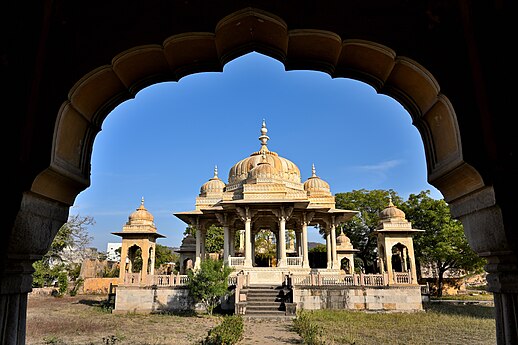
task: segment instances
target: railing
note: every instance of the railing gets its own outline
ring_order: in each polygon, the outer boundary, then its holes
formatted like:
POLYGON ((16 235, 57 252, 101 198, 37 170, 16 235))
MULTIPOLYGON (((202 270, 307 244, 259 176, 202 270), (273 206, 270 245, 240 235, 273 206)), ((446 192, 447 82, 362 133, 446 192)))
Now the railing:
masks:
POLYGON ((228 262, 229 266, 244 266, 245 260, 245 258, 243 257, 235 257, 229 256, 229 258, 228 262))
MULTIPOLYGON (((147 276, 147 282, 143 285, 163 287, 186 286, 189 281, 189 277, 186 275, 181 275, 177 274, 175 275, 151 275, 147 276)), ((127 273, 125 277, 125 285, 140 285, 140 273, 127 273)), ((230 276, 228 279, 228 286, 236 285, 238 278, 235 276, 230 276)))
POLYGON ((411 279, 410 274, 409 272, 393 272, 394 276, 394 283, 399 284, 409 284, 411 283, 411 279))
MULTIPOLYGON (((391 284, 387 273, 379 274, 328 274, 313 273, 304 275, 298 274, 293 274, 290 276, 291 284, 296 285, 323 286, 387 286, 391 284)), ((409 272, 394 272, 394 284, 411 284, 411 278, 409 272)))
POLYGON ((124 279, 125 286, 126 285, 139 285, 140 283, 140 273, 126 273, 124 279))
POLYGON ((188 276, 186 275, 181 275, 178 274, 174 275, 155 275, 149 276, 149 279, 150 285, 163 286, 183 286, 187 284, 188 280, 188 276))
POLYGON ((228 279, 228 284, 229 286, 233 286, 237 285, 238 281, 238 277, 236 276, 230 276, 228 279))
POLYGON ((368 286, 382 286, 386 285, 385 282, 385 276, 382 274, 365 274, 367 275, 362 275, 359 277, 363 278, 363 285, 368 286))
POLYGON ((287 266, 302 266, 302 257, 287 257, 286 260, 287 266))

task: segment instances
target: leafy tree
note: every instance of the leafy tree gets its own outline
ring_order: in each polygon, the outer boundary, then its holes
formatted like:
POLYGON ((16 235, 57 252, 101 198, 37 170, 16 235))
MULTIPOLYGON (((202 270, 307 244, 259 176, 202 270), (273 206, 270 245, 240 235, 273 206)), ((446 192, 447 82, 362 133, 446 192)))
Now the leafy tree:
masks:
POLYGON ((445 272, 458 272, 462 271, 474 273, 481 272, 486 260, 481 258, 470 248, 462 226, 461 222, 452 218, 448 204, 443 200, 435 200, 429 196, 430 192, 429 190, 416 194, 411 194, 406 202, 399 207, 405 212, 407 220, 411 221, 414 228, 425 230, 425 232, 415 236, 414 241, 416 260, 424 265, 428 265, 437 272, 437 295, 442 297, 442 290, 445 272))
POLYGON ((67 262, 64 254, 65 248, 71 248, 84 255, 86 249, 92 238, 88 233, 88 226, 95 224, 94 218, 87 216, 82 216, 77 214, 69 217, 68 221, 59 229, 48 251, 41 260, 35 262, 33 265, 35 271, 33 274, 33 287, 41 287, 50 285, 57 281, 60 285, 60 290, 64 282, 63 273, 67 274, 68 278, 76 279, 80 270, 80 265, 73 263, 67 262))
POLYGON ((255 237, 255 243, 256 257, 260 260, 266 262, 271 263, 271 259, 276 257, 276 253, 277 243, 272 239, 273 235, 271 231, 263 230, 259 231, 255 237))
POLYGON ((327 246, 324 244, 320 244, 320 243, 318 244, 312 248, 308 250, 309 253, 326 252, 327 252, 327 246))
POLYGON ((356 255, 363 263, 362 268, 367 272, 373 272, 377 269, 375 267, 377 252, 377 245, 376 238, 371 235, 378 225, 380 212, 388 206, 389 195, 396 205, 401 204, 402 200, 394 190, 370 190, 361 189, 343 193, 337 193, 335 196, 337 208, 359 211, 361 213, 343 225, 347 230, 347 234, 351 241, 355 249, 360 250, 356 255))
POLYGON ((155 268, 159 268, 160 266, 161 265, 166 263, 175 262, 175 258, 178 259, 173 252, 172 248, 157 243, 155 247, 155 268))
POLYGON ((228 279, 229 275, 232 271, 231 267, 224 265, 222 260, 216 260, 208 259, 202 261, 199 269, 195 271, 190 270, 187 272, 189 280, 187 286, 191 295, 195 302, 201 302, 205 307, 209 315, 212 315, 214 310, 221 303, 221 298, 228 293, 228 279))
MULTIPOLYGON (((207 230, 205 238, 205 248, 208 253, 218 253, 222 252, 224 244, 224 237, 223 228, 212 224, 207 230)), ((191 235, 196 239, 196 228, 190 225, 188 225, 184 231, 184 235, 191 235)))
POLYGON ((79 252, 84 252, 87 246, 88 246, 92 239, 88 232, 88 227, 95 224, 93 217, 89 216, 82 216, 78 214, 69 216, 68 221, 60 228, 51 245, 49 250, 46 254, 43 259, 49 261, 56 261, 64 262, 63 253, 65 248, 71 248, 75 249, 79 252))

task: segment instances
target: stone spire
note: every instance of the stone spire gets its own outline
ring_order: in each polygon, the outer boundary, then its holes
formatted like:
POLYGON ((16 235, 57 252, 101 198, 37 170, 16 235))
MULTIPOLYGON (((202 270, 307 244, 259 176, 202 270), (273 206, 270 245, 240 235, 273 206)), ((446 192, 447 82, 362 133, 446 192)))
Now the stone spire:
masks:
POLYGON ((270 138, 267 135, 267 131, 268 131, 266 127, 265 119, 263 119, 261 131, 261 135, 258 139, 260 140, 262 146, 260 152, 267 152, 269 151, 267 147, 267 142, 270 138))

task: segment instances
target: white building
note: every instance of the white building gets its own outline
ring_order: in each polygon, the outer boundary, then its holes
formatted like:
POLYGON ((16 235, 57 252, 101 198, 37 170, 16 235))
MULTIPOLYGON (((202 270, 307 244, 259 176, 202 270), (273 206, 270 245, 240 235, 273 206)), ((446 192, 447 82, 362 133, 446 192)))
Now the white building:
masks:
POLYGON ((120 261, 120 251, 117 251, 118 248, 119 250, 122 246, 122 243, 118 242, 120 243, 108 243, 106 252, 108 261, 120 261))

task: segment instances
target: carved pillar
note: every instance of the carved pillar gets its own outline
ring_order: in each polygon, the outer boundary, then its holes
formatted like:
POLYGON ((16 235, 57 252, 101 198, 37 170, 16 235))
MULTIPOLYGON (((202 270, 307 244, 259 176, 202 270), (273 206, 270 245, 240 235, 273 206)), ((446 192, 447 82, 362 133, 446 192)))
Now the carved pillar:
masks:
POLYGON ((148 247, 141 244, 141 251, 142 265, 140 277, 140 284, 146 285, 148 281, 147 276, 148 278, 148 269, 149 253, 149 249, 148 247))
POLYGON ((331 269, 332 267, 332 248, 330 231, 328 229, 324 229, 326 230, 326 243, 327 261, 327 269, 331 269))
POLYGON ((252 219, 254 212, 248 207, 237 207, 236 210, 239 216, 245 225, 244 244, 244 252, 245 256, 244 265, 246 267, 252 267, 252 236, 251 231, 252 219))
POLYGON ((302 254, 303 258, 302 267, 305 268, 310 268, 309 261, 309 254, 307 230, 307 227, 314 215, 313 211, 310 213, 304 213, 302 217, 302 254))
POLYGON ((235 233, 236 231, 233 227, 231 230, 230 228, 229 248, 229 255, 231 256, 235 256, 235 233))
POLYGON ((150 248, 150 268, 149 266, 150 275, 154 275, 155 263, 156 254, 155 250, 155 246, 152 244, 150 248))
POLYGON ((223 229, 224 240, 223 249, 223 262, 224 264, 228 264, 229 257, 230 253, 230 239, 229 218, 227 214, 223 214, 217 213, 215 214, 220 224, 222 225, 223 229))
POLYGON ((286 266, 286 240, 285 242, 286 237, 285 228, 286 220, 282 215, 279 219, 279 242, 278 240, 279 246, 279 256, 278 267, 282 267, 286 266))
POLYGON ((200 269, 201 261, 202 247, 201 249, 202 243, 202 236, 200 227, 199 222, 197 222, 196 227, 196 250, 195 257, 194 270, 200 269))
POLYGON ((24 193, 15 221, 6 231, 7 235, 11 231, 14 236, 2 236, 4 248, 0 253, 0 345, 25 345, 26 341, 25 336, 26 329, 27 299, 28 294, 32 289, 32 275, 34 271, 32 264, 43 256, 48 250, 58 230, 67 220, 69 210, 68 206, 45 197, 41 197, 33 193, 24 193))
POLYGON ((251 219, 252 218, 248 217, 245 220, 245 237, 244 241, 245 253, 245 264, 243 264, 247 267, 252 267, 252 253, 251 232, 251 219))
POLYGON ((332 265, 332 269, 339 269, 340 267, 337 256, 336 245, 336 229, 335 218, 336 217, 332 216, 330 233, 331 239, 331 245, 332 265))

